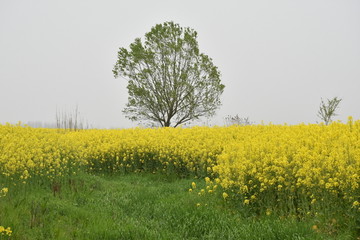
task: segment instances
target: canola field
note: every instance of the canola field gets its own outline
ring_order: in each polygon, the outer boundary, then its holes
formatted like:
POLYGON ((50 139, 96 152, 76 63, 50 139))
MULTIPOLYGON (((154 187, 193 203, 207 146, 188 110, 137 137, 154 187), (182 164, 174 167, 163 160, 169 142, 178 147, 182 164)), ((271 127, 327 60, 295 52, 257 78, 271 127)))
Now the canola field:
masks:
MULTIPOLYGON (((215 127, 169 128, 148 129, 100 130, 95 129, 76 131, 34 128, 18 125, 0 125, 0 187, 4 193, 19 185, 25 186, 45 182, 58 182, 80 172, 111 174, 142 171, 175 174, 181 177, 195 176, 206 180, 207 188, 202 190, 200 194, 217 194, 226 201, 249 206, 250 210, 260 214, 273 214, 303 216, 316 214, 326 211, 341 211, 359 217, 360 207, 360 121, 355 121, 350 116, 347 123, 335 122, 327 126, 322 124, 278 125, 263 125, 215 127)), ((0 230, 6 232, 4 226, 0 230)))

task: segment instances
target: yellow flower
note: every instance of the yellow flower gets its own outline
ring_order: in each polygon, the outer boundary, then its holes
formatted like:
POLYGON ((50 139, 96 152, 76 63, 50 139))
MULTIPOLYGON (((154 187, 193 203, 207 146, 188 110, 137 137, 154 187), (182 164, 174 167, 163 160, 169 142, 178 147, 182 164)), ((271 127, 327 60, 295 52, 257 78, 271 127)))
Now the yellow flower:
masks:
POLYGON ((266 214, 267 216, 271 215, 272 211, 269 209, 266 210, 266 214))
POLYGON ((0 234, 4 235, 4 234, 8 236, 11 236, 12 232, 10 227, 6 228, 2 226, 0 226, 0 234))
POLYGON ((205 177, 205 180, 208 185, 210 182, 210 178, 209 177, 205 177))
POLYGON ((11 236, 12 232, 9 226, 6 230, 5 228, 5 231, 6 235, 11 236))
POLYGON ((224 191, 222 195, 224 199, 225 201, 227 199, 229 195, 225 192, 224 191))
MULTIPOLYGON (((8 188, 2 188, 0 191, 0 195, 1 193, 3 196, 7 196, 6 195, 8 192, 8 188)), ((0 196, 1 198, 1 195, 0 196)))

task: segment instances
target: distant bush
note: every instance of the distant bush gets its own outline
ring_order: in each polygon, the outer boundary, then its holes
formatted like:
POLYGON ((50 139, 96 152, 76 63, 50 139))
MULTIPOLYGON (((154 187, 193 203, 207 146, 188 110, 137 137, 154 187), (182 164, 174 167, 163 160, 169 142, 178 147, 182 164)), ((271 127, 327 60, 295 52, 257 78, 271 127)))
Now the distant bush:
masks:
POLYGON ((237 125, 245 126, 248 125, 252 125, 255 123, 251 121, 250 122, 249 117, 240 117, 238 114, 234 116, 230 115, 229 114, 226 118, 225 116, 225 124, 226 126, 237 125))
POLYGON ((339 103, 343 100, 336 97, 332 98, 334 99, 327 99, 327 103, 324 102, 323 99, 321 99, 320 108, 318 112, 318 117, 325 122, 326 126, 327 125, 332 121, 332 117, 337 115, 335 112, 338 107, 339 103))

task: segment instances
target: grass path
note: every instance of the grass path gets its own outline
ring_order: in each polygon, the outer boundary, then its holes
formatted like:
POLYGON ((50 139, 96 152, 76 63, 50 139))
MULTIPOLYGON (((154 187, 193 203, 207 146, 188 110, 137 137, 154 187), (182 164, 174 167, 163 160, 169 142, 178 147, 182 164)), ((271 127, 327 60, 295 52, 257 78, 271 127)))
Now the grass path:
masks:
MULTIPOLYGON (((49 186, 34 186, 11 192, 4 198, 0 199, 1 212, 0 219, 2 225, 11 227, 13 231, 12 239, 105 239, 235 239, 292 239, 332 239, 328 236, 318 234, 311 229, 312 223, 293 220, 281 220, 268 217, 259 219, 244 216, 240 211, 235 211, 219 198, 199 196, 196 192, 189 193, 189 188, 193 179, 180 179, 154 174, 134 174, 114 176, 93 176, 84 174, 73 179, 66 184, 62 185, 60 193, 54 196, 49 186)), ((199 187, 203 186, 203 180, 195 181, 199 187)), ((338 235, 336 239, 351 239, 338 235)))

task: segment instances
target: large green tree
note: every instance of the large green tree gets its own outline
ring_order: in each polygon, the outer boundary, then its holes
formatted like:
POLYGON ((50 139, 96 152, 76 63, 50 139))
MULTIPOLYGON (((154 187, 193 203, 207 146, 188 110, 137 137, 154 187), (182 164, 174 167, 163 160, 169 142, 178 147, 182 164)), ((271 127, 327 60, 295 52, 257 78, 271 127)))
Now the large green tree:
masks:
POLYGON ((184 28, 173 22, 167 22, 154 26, 145 36, 144 43, 140 38, 136 38, 134 42, 130 45, 129 50, 125 48, 120 48, 118 52, 118 59, 114 67, 113 72, 115 78, 122 77, 128 80, 128 102, 123 112, 125 113, 128 118, 135 121, 140 120, 148 120, 159 124, 164 127, 175 126, 197 119, 204 116, 209 117, 215 114, 216 109, 221 105, 220 98, 225 86, 221 83, 219 70, 213 63, 211 58, 204 54, 200 53, 197 40, 197 32, 190 28, 184 28))

